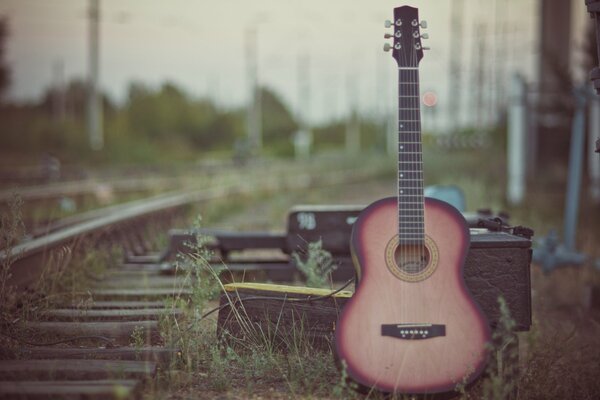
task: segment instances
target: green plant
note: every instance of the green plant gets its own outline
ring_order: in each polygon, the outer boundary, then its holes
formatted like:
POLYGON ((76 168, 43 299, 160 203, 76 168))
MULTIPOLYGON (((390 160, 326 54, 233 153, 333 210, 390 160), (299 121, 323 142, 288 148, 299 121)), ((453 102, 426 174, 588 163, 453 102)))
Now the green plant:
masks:
POLYGON ((195 221, 193 230, 195 239, 194 243, 186 243, 192 250, 183 261, 183 267, 186 272, 186 280, 191 280, 192 284, 192 304, 197 313, 202 313, 208 301, 215 299, 221 291, 222 285, 219 279, 219 275, 223 266, 214 265, 214 253, 208 246, 211 241, 210 237, 202 233, 202 217, 198 216, 195 221))
POLYGON ((292 252, 292 257, 296 265, 305 276, 307 282, 307 286, 314 287, 324 287, 327 283, 330 275, 337 267, 330 252, 322 248, 322 241, 320 240, 316 242, 308 243, 306 254, 302 256, 297 252, 292 252))
POLYGON ((488 344, 488 348, 491 354, 491 358, 486 370, 486 377, 484 378, 482 387, 484 399, 495 400, 502 400, 516 397, 517 385, 519 379, 518 360, 518 351, 517 340, 514 330, 516 323, 512 318, 507 303, 501 295, 498 299, 500 313, 500 317, 497 326, 492 335, 492 342, 488 344))
POLYGON ((145 341, 145 331, 144 327, 140 326, 135 326, 134 329, 131 334, 130 339, 130 345, 134 347, 137 351, 144 347, 145 341))
POLYGON ((23 205, 23 201, 18 195, 14 195, 10 200, 8 204, 8 212, 0 214, 0 250, 4 249, 4 253, 0 261, 0 321, 2 325, 10 320, 12 311, 15 305, 16 297, 14 289, 9 282, 11 278, 11 266, 18 256, 18 254, 14 254, 12 246, 17 243, 23 238, 25 231, 21 213, 23 205))

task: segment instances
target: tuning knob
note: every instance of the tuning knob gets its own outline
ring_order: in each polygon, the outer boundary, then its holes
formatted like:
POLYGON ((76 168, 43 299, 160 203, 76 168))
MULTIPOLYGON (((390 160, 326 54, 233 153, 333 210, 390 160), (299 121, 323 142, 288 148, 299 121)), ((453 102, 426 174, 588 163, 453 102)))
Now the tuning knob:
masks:
POLYGON ((386 20, 385 22, 385 26, 386 28, 390 28, 392 25, 393 27, 393 23, 389 20, 386 20))
POLYGON ((389 43, 385 43, 383 47, 383 50, 386 52, 390 51, 392 48, 392 47, 389 43))
POLYGON ((385 33, 384 36, 384 38, 389 39, 389 38, 393 38, 395 36, 389 33, 385 33))
POLYGON ((431 50, 431 48, 429 47, 422 47, 422 50, 431 50))
POLYGON ((424 39, 429 39, 429 35, 426 33, 425 33, 421 35, 421 38, 424 39))
POLYGON ((420 25, 421 28, 426 29, 427 27, 427 21, 423 20, 422 20, 419 25, 420 25))

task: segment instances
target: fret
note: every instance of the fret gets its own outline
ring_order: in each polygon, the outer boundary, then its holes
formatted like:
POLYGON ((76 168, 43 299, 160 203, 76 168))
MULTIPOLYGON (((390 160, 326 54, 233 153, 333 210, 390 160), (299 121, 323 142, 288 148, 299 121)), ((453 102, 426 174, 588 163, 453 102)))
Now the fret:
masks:
POLYGON ((423 188, 423 180, 417 180, 413 181, 419 183, 405 183, 405 185, 400 185, 399 188, 399 194, 403 194, 405 193, 410 194, 414 194, 415 193, 410 193, 411 190, 418 190, 418 194, 422 194, 423 188), (404 191, 404 193, 402 192, 400 191, 404 191))
MULTIPOLYGON (((416 168, 416 169, 411 171, 407 170, 403 170, 406 174, 410 175, 411 173, 416 175, 414 176, 407 176, 402 173, 398 176, 399 181, 407 181, 410 179, 418 180, 419 181, 423 181, 423 176, 421 170, 420 172, 420 168, 416 168), (420 174, 418 175, 415 174, 420 174)), ((415 165, 415 167, 420 167, 419 165, 415 165)))
POLYGON ((408 152, 421 154, 421 147, 420 145, 412 144, 399 143, 398 148, 398 150, 404 152, 402 153, 406 153, 408 152))
POLYGON ((400 149, 401 153, 404 154, 419 154, 419 155, 423 153, 420 152, 410 152, 402 151, 402 149, 400 149))
POLYGON ((421 133, 420 126, 420 122, 410 121, 406 118, 402 118, 399 122, 399 131, 402 132, 417 133, 421 133))
POLYGON ((416 96, 408 96, 404 97, 399 97, 398 100, 398 105, 399 109, 410 109, 416 111, 420 110, 420 98, 416 96))

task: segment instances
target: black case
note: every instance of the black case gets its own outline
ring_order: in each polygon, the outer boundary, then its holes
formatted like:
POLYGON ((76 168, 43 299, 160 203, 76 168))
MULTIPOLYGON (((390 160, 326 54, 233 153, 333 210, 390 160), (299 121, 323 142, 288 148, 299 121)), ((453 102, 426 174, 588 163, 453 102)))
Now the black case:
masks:
MULTIPOLYGON (((496 232, 478 228, 482 215, 475 214, 463 214, 470 228, 471 242, 464 268, 465 283, 493 326, 497 323, 500 317, 499 297, 503 297, 508 305, 510 316, 516 323, 515 331, 528 331, 531 325, 531 289, 530 278, 531 242, 529 238, 502 232, 496 232)), ((323 248, 331 252, 340 266, 334 273, 334 280, 348 280, 356 273, 350 255, 349 243, 353 223, 363 206, 297 206, 292 209, 288 217, 287 251, 304 252, 307 243, 321 240, 323 248)))

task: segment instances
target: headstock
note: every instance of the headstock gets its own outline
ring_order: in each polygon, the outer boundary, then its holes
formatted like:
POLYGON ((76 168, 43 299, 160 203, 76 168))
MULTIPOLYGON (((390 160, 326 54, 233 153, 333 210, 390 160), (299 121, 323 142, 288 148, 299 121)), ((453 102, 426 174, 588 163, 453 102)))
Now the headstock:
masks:
POLYGON ((392 56, 396 61, 399 68, 417 68, 420 61, 423 57, 423 51, 430 49, 422 46, 421 39, 427 39, 429 35, 420 33, 420 28, 426 29, 427 25, 426 21, 419 22, 418 15, 418 9, 410 6, 402 6, 394 9, 394 21, 385 20, 385 27, 388 28, 394 26, 394 34, 387 33, 383 36, 386 38, 393 38, 393 44, 384 43, 384 51, 392 50, 392 56))

